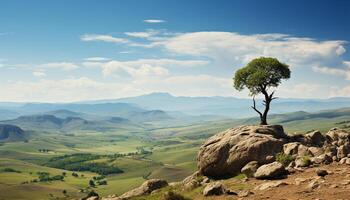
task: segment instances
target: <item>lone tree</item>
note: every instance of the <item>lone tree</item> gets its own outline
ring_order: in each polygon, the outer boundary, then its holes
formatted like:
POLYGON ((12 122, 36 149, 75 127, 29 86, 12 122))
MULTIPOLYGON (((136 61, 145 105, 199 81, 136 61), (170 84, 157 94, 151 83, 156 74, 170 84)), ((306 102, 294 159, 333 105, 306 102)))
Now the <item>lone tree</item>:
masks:
POLYGON ((262 125, 267 125, 267 115, 270 109, 270 105, 271 101, 277 98, 273 96, 275 91, 269 92, 270 88, 276 87, 280 84, 282 79, 289 79, 291 73, 288 65, 280 62, 275 58, 265 57, 261 57, 252 60, 244 67, 236 71, 234 78, 234 88, 239 91, 240 91, 246 88, 250 91, 250 96, 253 96, 253 104, 252 108, 259 114, 261 122, 259 123, 262 125), (259 111, 256 106, 255 97, 256 95, 260 94, 260 93, 264 95, 264 99, 263 104, 265 107, 264 112, 259 111))

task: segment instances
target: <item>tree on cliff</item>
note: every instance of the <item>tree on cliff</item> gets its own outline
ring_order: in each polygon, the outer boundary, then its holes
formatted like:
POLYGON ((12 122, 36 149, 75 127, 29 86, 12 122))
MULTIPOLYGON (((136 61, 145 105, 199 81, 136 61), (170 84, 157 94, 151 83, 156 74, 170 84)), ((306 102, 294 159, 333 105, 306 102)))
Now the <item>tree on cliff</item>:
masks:
POLYGON ((267 115, 270 109, 270 104, 272 100, 277 98, 273 96, 275 91, 269 93, 269 89, 276 87, 280 84, 282 79, 289 79, 291 73, 288 65, 280 62, 275 58, 265 57, 261 57, 252 60, 244 67, 236 71, 234 78, 234 88, 239 91, 240 91, 246 88, 250 91, 250 95, 253 97, 253 104, 252 108, 260 115, 261 125, 267 125, 267 115), (263 104, 265 108, 263 112, 259 111, 256 106, 255 96, 262 93, 264 97, 263 104))

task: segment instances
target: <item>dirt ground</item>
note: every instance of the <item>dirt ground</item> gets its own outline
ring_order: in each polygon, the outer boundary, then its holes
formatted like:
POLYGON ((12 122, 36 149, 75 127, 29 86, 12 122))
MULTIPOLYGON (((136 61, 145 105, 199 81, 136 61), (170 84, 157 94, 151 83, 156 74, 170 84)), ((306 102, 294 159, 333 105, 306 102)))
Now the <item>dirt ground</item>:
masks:
POLYGON ((206 198, 207 199, 220 200, 225 199, 258 200, 268 199, 269 200, 350 200, 350 165, 342 165, 335 163, 330 165, 324 165, 311 168, 307 168, 302 171, 297 171, 284 179, 276 180, 257 180, 252 178, 247 180, 243 180, 225 181, 233 191, 239 191, 239 189, 234 189, 234 185, 240 185, 244 191, 248 191, 252 192, 248 196, 242 197, 231 195, 233 196, 222 196, 206 198), (316 171, 318 169, 322 169, 327 170, 328 174, 324 178, 317 176, 316 171), (260 188, 267 184, 277 184, 278 186, 273 186, 270 188, 260 190, 260 188))

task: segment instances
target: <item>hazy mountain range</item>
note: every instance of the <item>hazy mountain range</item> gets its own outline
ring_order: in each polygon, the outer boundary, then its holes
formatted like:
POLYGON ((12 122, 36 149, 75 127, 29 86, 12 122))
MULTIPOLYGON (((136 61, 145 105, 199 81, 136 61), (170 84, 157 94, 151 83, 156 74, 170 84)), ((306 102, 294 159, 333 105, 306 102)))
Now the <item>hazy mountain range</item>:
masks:
MULTIPOLYGON (((56 112, 54 115, 61 118, 70 117, 79 117, 87 119, 96 119, 102 116, 132 118, 136 121, 152 121, 155 119, 167 119, 181 117, 185 118, 189 115, 213 116, 217 116, 233 118, 243 118, 255 116, 257 114, 250 108, 253 100, 231 97, 221 97, 217 96, 211 97, 177 97, 167 93, 153 93, 145 95, 125 98, 108 100, 88 101, 72 103, 14 103, 8 102, 0 103, 0 120, 13 119, 22 115, 45 114, 53 114, 49 112, 56 112), (65 111, 60 113, 59 111, 65 111)), ((271 113, 278 114, 297 111, 314 112, 331 109, 336 109, 350 106, 350 98, 311 99, 303 99, 281 98, 274 101, 272 105, 271 113)), ((257 104, 261 104, 261 100, 258 100, 257 104)))

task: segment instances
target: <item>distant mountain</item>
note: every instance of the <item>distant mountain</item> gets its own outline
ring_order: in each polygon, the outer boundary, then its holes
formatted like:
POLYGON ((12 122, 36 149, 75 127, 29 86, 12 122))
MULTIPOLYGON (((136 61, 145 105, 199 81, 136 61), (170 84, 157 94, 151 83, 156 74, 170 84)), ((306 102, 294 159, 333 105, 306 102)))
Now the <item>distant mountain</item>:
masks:
POLYGON ((4 120, 16 118, 16 117, 20 116, 20 112, 19 114, 18 112, 6 109, 0 109, 0 120, 4 120))
MULTIPOLYGON (((22 127, 27 130, 42 131, 53 131, 68 132, 74 130, 94 130, 103 131, 108 130, 123 129, 127 128, 131 129, 140 128, 140 126, 134 123, 127 119, 119 117, 107 117, 96 120, 86 120, 82 118, 78 117, 73 117, 59 118, 53 115, 43 114, 41 115, 33 115, 21 116, 15 119, 11 120, 0 121, 0 124, 10 124, 22 127)), ((71 112, 63 112, 66 114, 71 112)))
POLYGON ((12 125, 4 124, 0 124, 0 140, 1 142, 18 141, 22 141, 26 139, 26 137, 25 133, 20 127, 12 125))
POLYGON ((139 112, 129 115, 129 119, 133 121, 144 122, 158 121, 167 120, 173 119, 173 117, 169 116, 166 112, 159 110, 151 110, 149 111, 139 112))
POLYGON ((75 117, 82 117, 83 114, 79 113, 64 109, 59 109, 61 110, 56 110, 47 112, 46 114, 51 115, 53 115, 59 118, 75 117))
POLYGON ((41 114, 43 113, 53 115, 62 116, 85 116, 84 114, 92 115, 97 116, 116 116, 123 117, 135 112, 141 112, 146 111, 136 105, 134 105, 127 103, 107 103, 91 104, 69 103, 65 104, 43 103, 28 103, 14 108, 12 109, 17 112, 22 114, 20 115, 26 115, 41 114))
POLYGON ((12 124, 15 125, 29 129, 35 130, 40 129, 44 130, 49 129, 71 129, 80 127, 89 123, 87 120, 77 117, 68 117, 63 119, 57 117, 53 115, 31 115, 27 116, 21 116, 15 119, 11 120, 1 121, 0 123, 12 124))
MULTIPOLYGON (((213 115, 218 116, 223 116, 235 118, 243 118, 255 116, 256 114, 251 108, 252 100, 232 97, 221 97, 217 96, 209 97, 191 97, 173 96, 167 93, 152 93, 149 94, 133 97, 124 98, 112 100, 106 100, 87 102, 84 103, 127 103, 135 105, 148 110, 155 110, 159 109, 168 112, 178 111, 190 115, 204 115, 209 116, 213 115)), ((272 103, 270 112, 276 114, 299 111, 312 112, 328 109, 336 109, 350 106, 350 98, 340 97, 335 98, 325 99, 304 99, 282 98, 277 99, 272 103)), ((261 106, 261 100, 258 99, 256 104, 261 106)))

